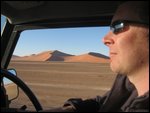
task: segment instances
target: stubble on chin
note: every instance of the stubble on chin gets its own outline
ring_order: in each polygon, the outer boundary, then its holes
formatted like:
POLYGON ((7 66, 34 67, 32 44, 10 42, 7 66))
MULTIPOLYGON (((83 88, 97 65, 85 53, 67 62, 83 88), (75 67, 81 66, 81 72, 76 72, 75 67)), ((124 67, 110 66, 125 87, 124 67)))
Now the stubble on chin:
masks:
POLYGON ((117 61, 113 61, 110 63, 110 67, 113 72, 117 74, 127 75, 128 73, 127 69, 124 63, 122 62, 117 61))

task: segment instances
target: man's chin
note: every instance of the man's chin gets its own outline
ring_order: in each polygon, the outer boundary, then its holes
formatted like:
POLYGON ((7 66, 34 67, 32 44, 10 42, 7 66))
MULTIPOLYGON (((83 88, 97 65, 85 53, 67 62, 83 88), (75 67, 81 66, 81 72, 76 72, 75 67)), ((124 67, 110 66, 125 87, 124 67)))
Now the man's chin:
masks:
POLYGON ((124 74, 121 70, 120 66, 116 65, 113 65, 112 63, 110 64, 111 70, 115 73, 120 74, 124 74))

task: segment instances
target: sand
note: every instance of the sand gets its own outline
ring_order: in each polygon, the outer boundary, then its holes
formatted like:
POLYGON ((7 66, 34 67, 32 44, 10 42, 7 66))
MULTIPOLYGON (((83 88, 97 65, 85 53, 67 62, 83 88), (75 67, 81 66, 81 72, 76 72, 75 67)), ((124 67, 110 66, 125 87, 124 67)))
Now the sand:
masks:
MULTIPOLYGON (((17 74, 19 78, 21 78, 32 90, 39 100, 41 104, 44 109, 49 109, 55 107, 62 106, 67 99, 72 98, 80 98, 84 99, 88 98, 92 98, 98 95, 102 95, 106 93, 111 87, 116 76, 111 70, 109 66, 109 63, 82 63, 74 62, 76 63, 70 62, 42 62, 20 61, 12 61, 9 67, 12 68, 12 67, 16 69, 18 74, 17 74)), ((19 96, 17 99, 12 102, 10 106, 20 107, 23 105, 27 105, 28 109, 30 110, 34 110, 34 108, 32 104, 29 100, 21 90, 18 91, 20 91, 19 96)))

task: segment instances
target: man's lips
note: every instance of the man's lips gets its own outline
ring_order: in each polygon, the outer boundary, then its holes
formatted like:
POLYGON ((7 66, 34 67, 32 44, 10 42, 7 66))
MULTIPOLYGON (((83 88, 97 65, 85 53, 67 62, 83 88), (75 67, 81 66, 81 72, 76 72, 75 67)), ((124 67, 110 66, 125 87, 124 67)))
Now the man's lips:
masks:
POLYGON ((112 57, 118 54, 115 52, 110 52, 110 57, 112 57))
POLYGON ((114 52, 110 52, 110 55, 116 55, 118 53, 114 52))

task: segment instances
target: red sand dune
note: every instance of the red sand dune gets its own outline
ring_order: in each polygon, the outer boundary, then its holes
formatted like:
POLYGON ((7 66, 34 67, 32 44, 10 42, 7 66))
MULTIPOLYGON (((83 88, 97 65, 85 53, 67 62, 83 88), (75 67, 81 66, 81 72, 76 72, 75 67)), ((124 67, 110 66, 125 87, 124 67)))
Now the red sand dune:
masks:
POLYGON ((51 58, 51 53, 50 55, 51 51, 45 51, 47 52, 43 52, 38 54, 33 54, 29 56, 26 56, 13 59, 13 60, 17 60, 30 61, 46 61, 50 56, 51 58))
POLYGON ((88 62, 101 63, 105 63, 109 62, 109 58, 108 57, 98 53, 95 53, 91 52, 86 54, 80 55, 77 56, 61 52, 57 50, 53 51, 47 51, 37 54, 33 54, 29 56, 19 57, 18 55, 17 57, 15 56, 12 57, 12 60, 16 60, 29 61, 57 61, 72 62, 88 62))
POLYGON ((88 54, 85 54, 77 56, 66 57, 64 61, 67 62, 87 62, 100 63, 108 63, 109 61, 109 59, 99 57, 88 54))

